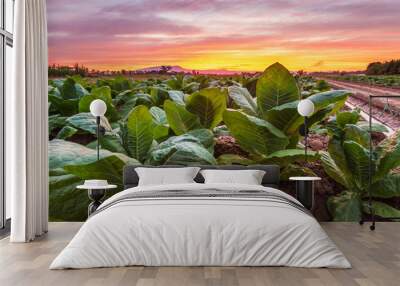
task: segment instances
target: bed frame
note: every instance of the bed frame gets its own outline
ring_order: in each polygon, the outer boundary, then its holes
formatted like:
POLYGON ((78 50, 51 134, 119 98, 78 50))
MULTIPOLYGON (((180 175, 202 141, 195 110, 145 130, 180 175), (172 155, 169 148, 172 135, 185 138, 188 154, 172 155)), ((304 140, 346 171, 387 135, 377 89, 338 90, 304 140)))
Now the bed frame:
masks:
MULTIPOLYGON (((262 185, 268 187, 279 188, 280 174, 280 169, 278 165, 251 165, 247 166, 235 165, 224 165, 218 166, 206 165, 202 165, 204 166, 199 166, 202 170, 207 169, 233 170, 244 170, 251 169, 262 170, 267 171, 262 181, 262 185)), ((168 168, 175 167, 173 168, 186 167, 181 165, 175 165, 153 166, 133 165, 129 165, 124 167, 123 178, 124 189, 135 187, 138 185, 139 177, 135 170, 136 167, 161 168, 168 168)), ((204 179, 200 173, 196 176, 195 181, 198 183, 204 183, 204 179)))

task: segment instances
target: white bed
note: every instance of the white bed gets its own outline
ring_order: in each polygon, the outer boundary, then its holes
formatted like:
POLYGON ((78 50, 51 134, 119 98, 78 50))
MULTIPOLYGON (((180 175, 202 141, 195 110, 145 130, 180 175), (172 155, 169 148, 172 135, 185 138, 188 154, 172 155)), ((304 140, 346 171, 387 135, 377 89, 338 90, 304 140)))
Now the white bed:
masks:
POLYGON ((87 220, 73 239, 51 264, 50 269, 108 267, 135 265, 156 266, 277 266, 351 268, 351 265, 314 218, 298 206, 299 202, 290 196, 276 189, 262 186, 230 184, 193 184, 186 184, 155 186, 145 186, 130 188, 113 196, 101 205, 97 213, 87 220), (135 197, 138 193, 148 191, 152 194, 168 191, 181 191, 183 195, 152 197, 135 197), (203 194, 219 192, 231 193, 250 190, 242 196, 190 196, 191 192, 198 192, 203 194), (251 191, 265 192, 260 197, 253 197, 251 191))

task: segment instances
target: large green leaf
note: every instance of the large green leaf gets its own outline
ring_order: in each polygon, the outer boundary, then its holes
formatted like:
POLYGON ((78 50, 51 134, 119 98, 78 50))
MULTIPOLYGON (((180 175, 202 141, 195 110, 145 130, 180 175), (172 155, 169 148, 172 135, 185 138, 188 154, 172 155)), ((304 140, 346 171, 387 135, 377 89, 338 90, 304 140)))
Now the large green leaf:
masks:
POLYGON ((153 123, 152 116, 147 107, 141 105, 134 108, 130 114, 127 121, 127 134, 124 144, 130 156, 142 162, 145 160, 152 145, 153 139, 153 123))
MULTIPOLYGON (((372 201, 371 204, 374 214, 380 217, 387 218, 400 218, 400 210, 393 207, 385 203, 377 201, 372 201)), ((370 214, 371 212, 369 207, 368 206, 368 202, 364 202, 363 204, 363 208, 366 213, 370 214)))
POLYGON ((181 105, 185 105, 184 98, 184 93, 182 91, 176 90, 170 90, 169 92, 168 90, 169 98, 176 103, 181 105))
POLYGON ((62 128, 66 123, 66 117, 61 116, 57 114, 58 115, 50 115, 48 118, 49 135, 50 134, 51 134, 54 129, 62 128))
POLYGON ((114 184, 118 185, 121 189, 123 186, 122 178, 124 166, 128 164, 132 165, 140 163, 127 157, 121 154, 115 154, 105 157, 97 161, 85 164, 79 164, 68 165, 64 166, 64 170, 73 175, 85 180, 94 178, 99 179, 107 180, 110 184, 114 184))
POLYGON ((258 112, 258 109, 257 104, 255 100, 251 95, 247 89, 242 87, 236 86, 230 86, 228 89, 229 96, 232 98, 236 105, 240 107, 244 112, 250 115, 257 116, 258 112))
MULTIPOLYGON (((72 116, 66 119, 67 122, 76 128, 83 130, 95 135, 96 134, 97 126, 96 119, 92 114, 88 113, 79 113, 77 114, 72 116)), ((111 127, 106 117, 101 117, 100 125, 105 128, 106 131, 110 131, 111 127)))
POLYGON ((318 112, 317 111, 325 108, 332 104, 336 105, 334 106, 336 107, 332 108, 332 113, 336 113, 344 104, 350 94, 351 93, 345 90, 330 90, 332 91, 328 91, 314 94, 308 97, 314 104, 315 106, 315 112, 318 112))
POLYGON ((112 121, 119 119, 119 116, 114 105, 113 104, 111 95, 111 91, 110 87, 106 86, 102 86, 104 87, 93 88, 90 94, 84 96, 80 99, 79 104, 79 111, 82 112, 90 112, 90 105, 93 100, 98 99, 102 100, 106 103, 107 107, 107 110, 105 116, 107 117, 112 121))
MULTIPOLYGON (((58 139, 54 139, 49 142, 49 169, 51 170, 55 169, 62 168, 66 165, 77 164, 83 164, 92 162, 97 160, 97 154, 95 150, 91 149, 79 144, 71 142, 58 139)), ((109 150, 100 150, 100 158, 108 156, 112 154, 109 150)))
POLYGON ((266 69, 258 80, 256 88, 257 102, 259 111, 263 114, 272 108, 283 104, 298 100, 300 99, 300 92, 295 79, 291 74, 284 66, 279 63, 275 63, 266 69))
POLYGON ((289 143, 289 141, 285 134, 268 122, 254 117, 248 116, 239 111, 233 110, 226 110, 223 115, 224 121, 230 132, 235 138, 241 147, 246 151, 257 156, 266 157, 274 152, 284 149, 289 143))
POLYGON ((317 176, 312 170, 306 167, 301 166, 294 164, 288 164, 282 168, 280 175, 280 180, 283 181, 289 181, 290 176, 291 177, 302 176, 317 176))
POLYGON ((79 112, 79 103, 80 99, 78 98, 67 99, 63 99, 54 95, 50 94, 48 96, 48 100, 51 105, 56 111, 62 115, 67 116, 73 115, 79 112))
POLYGON ((68 126, 64 126, 58 133, 56 137, 58 139, 65 139, 70 137, 77 133, 78 130, 76 128, 66 125, 68 126))
POLYGON ((84 182, 78 177, 64 173, 66 174, 55 176, 49 176, 49 221, 84 221, 87 217, 87 208, 90 202, 86 191, 76 189, 76 186, 81 184, 84 182))
POLYGON ((209 164, 214 165, 217 163, 211 152, 213 143, 213 134, 211 131, 204 129, 198 129, 179 136, 172 137, 161 143, 156 147, 152 151, 147 162, 148 164, 157 165, 174 165, 172 164, 186 165, 209 164))
POLYGON ((154 106, 150 108, 150 113, 152 114, 153 120, 153 133, 154 139, 159 140, 160 140, 168 136, 169 130, 169 126, 166 115, 165 111, 158 107, 154 106))
MULTIPOLYGON (((297 162, 303 162, 306 160, 305 151, 300 149, 287 149, 285 150, 280 150, 275 152, 271 154, 266 158, 266 162, 276 164, 281 166, 285 166, 292 163, 297 162)), ((318 159, 319 159, 319 154, 316 152, 311 150, 307 152, 307 160, 310 161, 314 161, 318 159)))
MULTIPOLYGON (((343 144, 343 148, 346 158, 347 164, 353 175, 354 181, 359 189, 362 190, 368 185, 369 177, 369 151, 361 145, 356 142, 352 141, 345 141, 343 144)), ((375 165, 371 164, 371 171, 374 172, 375 165)))
POLYGON ((369 148, 370 138, 370 137, 369 133, 356 125, 352 124, 347 124, 345 128, 344 129, 344 140, 352 141, 356 142, 365 148, 369 148))
POLYGON ((362 203, 360 198, 358 194, 353 192, 345 191, 338 195, 330 197, 327 202, 328 209, 333 218, 334 221, 360 221, 362 214, 362 203))
MULTIPOLYGON (((108 134, 105 135, 100 137, 100 147, 101 149, 105 149, 115 153, 121 153, 127 155, 127 153, 123 146, 121 141, 119 137, 113 134, 111 135, 106 135, 108 134)), ((96 140, 86 145, 88 148, 95 149, 97 148, 97 140, 96 140)))
POLYGON ((222 121, 222 117, 223 113, 226 108, 227 92, 222 90, 218 88, 207 88, 194 93, 188 97, 187 102, 187 110, 198 116, 203 127, 211 129, 215 127, 222 121))
POLYGON ((343 111, 337 113, 336 118, 337 124, 342 128, 343 128, 348 124, 355 124, 359 121, 360 117, 360 113, 357 111, 343 111))
MULTIPOLYGON (((373 123, 372 122, 371 127, 372 132, 377 132, 382 133, 389 132, 388 128, 384 125, 377 123, 373 123)), ((358 126, 364 130, 367 131, 369 131, 369 122, 363 121, 359 122, 358 121, 357 126, 358 126)))
POLYGON ((156 105, 161 106, 159 105, 163 105, 164 101, 169 98, 169 93, 166 89, 156 86, 154 87, 152 87, 151 90, 150 94, 152 98, 156 105))
POLYGON ((176 103, 169 100, 164 101, 164 108, 169 125, 176 135, 180 135, 188 132, 191 130, 201 128, 200 120, 196 115, 186 110, 184 106, 176 103))
POLYGON ((337 165, 328 152, 321 152, 321 159, 322 165, 325 171, 330 177, 343 186, 349 188, 350 184, 348 183, 344 174, 340 168, 337 165))
POLYGON ((264 113, 263 118, 270 123, 287 134, 293 134, 297 133, 299 128, 304 122, 304 118, 300 116, 297 110, 298 101, 291 102, 274 107, 264 113))
POLYGON ((253 160, 252 160, 236 154, 222 154, 224 155, 220 155, 217 159, 218 165, 251 165, 255 163, 253 160))
POLYGON ((79 99, 84 96, 88 94, 87 90, 80 84, 75 82, 74 78, 69 77, 63 81, 62 86, 59 87, 61 96, 64 99, 79 99))
MULTIPOLYGON (((334 169, 340 170, 340 173, 343 174, 343 183, 336 179, 333 175, 332 178, 339 182, 341 184, 345 186, 349 189, 353 189, 354 183, 354 177, 346 159, 346 155, 344 151, 343 147, 340 141, 336 139, 333 138, 329 141, 328 150, 330 157, 333 161, 336 166, 334 169)), ((329 165, 333 164, 329 162, 329 165)))
POLYGON ((371 193, 373 197, 381 198, 385 198, 400 197, 400 174, 388 174, 381 180, 375 183, 371 186, 371 193))
POLYGON ((377 171, 373 178, 373 181, 378 181, 388 174, 391 170, 400 166, 400 133, 399 133, 386 140, 382 145, 380 153, 380 159, 377 167, 377 171))

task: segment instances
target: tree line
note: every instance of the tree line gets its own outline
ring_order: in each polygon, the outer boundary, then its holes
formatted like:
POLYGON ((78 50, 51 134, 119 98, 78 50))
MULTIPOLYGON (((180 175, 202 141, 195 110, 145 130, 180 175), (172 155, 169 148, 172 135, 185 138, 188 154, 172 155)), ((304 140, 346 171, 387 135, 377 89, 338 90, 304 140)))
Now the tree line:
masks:
POLYGON ((400 74, 400 60, 390 60, 392 61, 380 62, 376 62, 370 63, 367 67, 366 74, 369 75, 393 75, 400 74))

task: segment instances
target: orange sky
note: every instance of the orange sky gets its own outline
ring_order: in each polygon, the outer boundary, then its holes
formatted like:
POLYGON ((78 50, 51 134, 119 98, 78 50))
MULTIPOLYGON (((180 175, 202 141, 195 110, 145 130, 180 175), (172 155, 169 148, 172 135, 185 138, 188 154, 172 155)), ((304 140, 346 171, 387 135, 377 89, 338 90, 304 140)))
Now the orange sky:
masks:
POLYGON ((78 63, 94 69, 108 70, 125 69, 129 70, 158 65, 178 65, 191 69, 223 69, 243 71, 260 71, 273 62, 279 61, 291 70, 323 71, 332 70, 363 70, 369 62, 400 58, 400 0, 375 1, 371 0, 324 1, 308 0, 299 1, 293 0, 202 0, 172 0, 168 1, 142 0, 135 1, 121 0, 108 1, 104 0, 48 0, 49 63, 72 65, 78 63))

